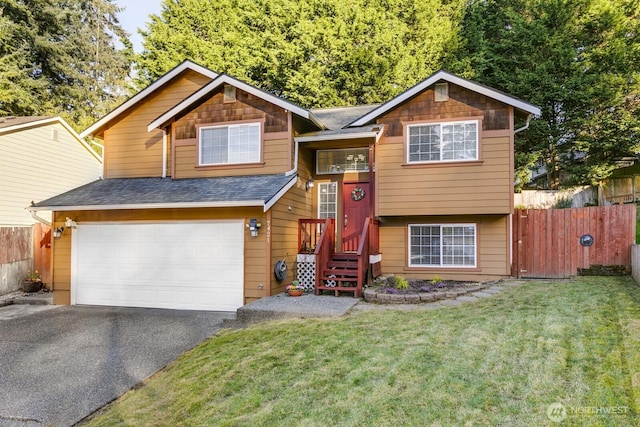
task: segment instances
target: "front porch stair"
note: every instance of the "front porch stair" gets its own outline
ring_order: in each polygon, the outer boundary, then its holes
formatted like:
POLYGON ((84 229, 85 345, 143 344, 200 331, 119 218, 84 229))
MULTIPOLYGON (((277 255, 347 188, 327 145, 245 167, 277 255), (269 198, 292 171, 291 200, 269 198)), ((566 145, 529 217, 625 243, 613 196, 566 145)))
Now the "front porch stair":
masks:
POLYGON ((316 286, 316 294, 320 294, 324 291, 333 291, 335 296, 339 296, 341 292, 352 292, 356 298, 360 298, 362 291, 362 283, 358 284, 358 257, 356 253, 334 253, 328 263, 327 268, 322 269, 320 280, 320 284, 316 286))

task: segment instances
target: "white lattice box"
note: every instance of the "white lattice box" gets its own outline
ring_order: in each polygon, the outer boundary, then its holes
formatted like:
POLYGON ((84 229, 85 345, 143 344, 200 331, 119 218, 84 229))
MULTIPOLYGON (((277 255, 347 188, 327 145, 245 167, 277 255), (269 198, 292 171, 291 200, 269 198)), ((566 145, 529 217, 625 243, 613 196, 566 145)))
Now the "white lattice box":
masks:
POLYGON ((297 279, 300 285, 302 285, 305 291, 313 291, 315 288, 316 262, 316 256, 312 254, 297 254, 297 279))

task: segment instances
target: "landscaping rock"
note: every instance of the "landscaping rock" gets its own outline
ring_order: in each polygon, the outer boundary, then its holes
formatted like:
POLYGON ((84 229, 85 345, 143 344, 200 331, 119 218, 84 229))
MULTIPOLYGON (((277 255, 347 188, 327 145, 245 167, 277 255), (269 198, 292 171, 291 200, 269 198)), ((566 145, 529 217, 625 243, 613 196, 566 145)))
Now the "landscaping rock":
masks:
POLYGON ((363 295, 364 299, 369 302, 372 300, 376 300, 377 298, 377 293, 374 289, 368 288, 364 290, 363 295))
POLYGON ((387 304, 397 304, 404 303, 404 295, 390 294, 386 294, 380 293, 377 295, 377 299, 380 303, 387 304))
POLYGON ((408 294, 410 295, 405 295, 405 302, 411 304, 417 304, 421 302, 421 299, 419 295, 417 294, 408 294))
POLYGON ((445 292, 435 292, 433 295, 435 300, 441 300, 446 298, 446 296, 445 292))
POLYGON ((419 293, 418 295, 421 301, 424 302, 431 302, 436 300, 435 295, 432 293, 419 293))

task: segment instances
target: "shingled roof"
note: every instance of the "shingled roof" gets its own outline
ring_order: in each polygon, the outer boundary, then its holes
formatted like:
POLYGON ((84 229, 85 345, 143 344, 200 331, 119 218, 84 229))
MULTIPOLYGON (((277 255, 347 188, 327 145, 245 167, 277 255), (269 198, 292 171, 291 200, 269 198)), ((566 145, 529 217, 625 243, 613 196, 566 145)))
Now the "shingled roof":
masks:
POLYGON ((2 116, 0 119, 0 129, 16 126, 19 126, 48 119, 52 119, 54 117, 46 116, 2 116))
POLYGON ((278 175, 261 175, 184 179, 174 180, 170 178, 118 178, 99 180, 35 204, 29 209, 34 210, 56 210, 130 209, 186 207, 262 206, 266 211, 280 196, 295 184, 297 176, 278 175))

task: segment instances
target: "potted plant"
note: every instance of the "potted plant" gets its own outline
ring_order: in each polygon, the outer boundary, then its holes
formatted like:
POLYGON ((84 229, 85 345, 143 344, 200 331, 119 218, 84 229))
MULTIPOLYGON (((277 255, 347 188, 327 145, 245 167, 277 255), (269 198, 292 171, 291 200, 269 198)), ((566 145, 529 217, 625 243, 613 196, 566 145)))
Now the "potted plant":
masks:
POLYGON ((37 292, 41 290, 43 285, 40 273, 36 270, 32 271, 28 271, 24 281, 23 282, 22 287, 24 292, 37 292))
POLYGON ((303 294, 304 288, 297 280, 293 280, 292 284, 286 286, 286 290, 289 295, 290 296, 295 297, 300 296, 303 294))

